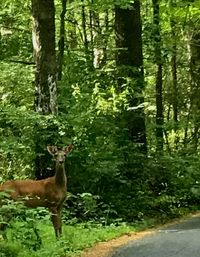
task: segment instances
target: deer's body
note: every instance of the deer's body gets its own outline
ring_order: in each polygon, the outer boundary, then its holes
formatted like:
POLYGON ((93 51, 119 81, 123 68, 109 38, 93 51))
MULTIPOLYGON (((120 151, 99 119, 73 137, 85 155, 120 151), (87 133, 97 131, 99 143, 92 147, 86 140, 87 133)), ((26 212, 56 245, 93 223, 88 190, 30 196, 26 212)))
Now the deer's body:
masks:
POLYGON ((67 192, 67 180, 65 172, 64 163, 65 158, 67 153, 71 152, 72 144, 67 147, 62 149, 63 150, 58 150, 57 147, 48 147, 48 150, 51 155, 53 155, 56 165, 55 166, 56 172, 55 176, 40 180, 37 181, 33 180, 11 180, 6 182, 0 186, 0 191, 8 192, 13 200, 19 200, 17 199, 23 200, 26 206, 34 208, 39 206, 48 208, 52 214, 52 221, 55 231, 56 237, 60 236, 62 232, 61 227, 61 218, 60 216, 63 203, 65 201, 67 192))
POLYGON ((6 182, 0 187, 0 191, 5 191, 10 192, 11 198, 14 200, 21 199, 19 198, 24 199, 25 205, 29 207, 36 207, 40 206, 43 207, 58 206, 65 200, 66 196, 66 190, 67 190, 66 186, 61 188, 55 184, 55 177, 50 177, 52 178, 49 178, 37 181, 31 180, 11 180, 6 182))

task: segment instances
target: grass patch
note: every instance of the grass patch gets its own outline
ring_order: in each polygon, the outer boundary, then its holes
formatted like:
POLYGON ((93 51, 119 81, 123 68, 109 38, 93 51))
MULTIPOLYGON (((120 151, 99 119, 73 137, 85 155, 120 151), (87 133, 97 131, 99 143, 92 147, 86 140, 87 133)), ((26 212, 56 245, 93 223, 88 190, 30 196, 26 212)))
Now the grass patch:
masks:
MULTIPOLYGON (((79 252, 84 249, 93 245, 97 242, 106 241, 130 231, 134 228, 126 226, 107 226, 105 227, 101 225, 96 225, 85 223, 87 224, 82 224, 70 225, 64 226, 63 231, 63 236, 58 242, 55 238, 53 230, 50 226, 42 226, 41 231, 42 229, 42 237, 43 245, 42 249, 37 251, 37 254, 42 254, 40 255, 45 257, 44 252, 46 248, 51 252, 51 257, 58 256, 71 256, 75 253, 79 252)), ((48 257, 50 255, 47 253, 48 257)), ((41 256, 37 255, 35 256, 41 256)))
POLYGON ((33 242, 33 236, 27 235, 23 229, 22 233, 17 236, 16 237, 16 233, 19 233, 19 227, 21 227, 21 223, 14 224, 13 228, 8 230, 8 240, 0 243, 0 250, 2 245, 4 245, 4 252, 0 253, 0 257, 47 257, 73 256, 78 253, 79 253, 84 249, 92 246, 96 243, 102 241, 106 241, 114 238, 129 232, 135 230, 135 228, 131 226, 127 226, 124 224, 116 226, 115 225, 105 226, 98 224, 86 223, 82 224, 68 225, 63 226, 63 235, 60 240, 56 240, 52 226, 50 223, 45 224, 40 222, 37 226, 42 240, 42 244, 38 250, 34 251, 29 249, 33 242), (16 255, 9 254, 9 248, 11 253, 16 252, 16 255), (26 241, 22 238, 26 234, 26 241), (18 237, 21 235, 21 239, 18 237), (8 254, 6 256, 6 250, 8 254))
POLYGON ((154 226, 156 223, 154 219, 148 219, 131 226, 124 224, 104 226, 101 224, 97 224, 90 222, 71 225, 63 225, 63 235, 60 240, 56 240, 53 228, 50 222, 46 221, 37 223, 37 229, 43 243, 38 247, 37 247, 34 251, 32 247, 35 240, 37 244, 37 239, 31 236, 31 232, 30 227, 23 226, 23 222, 16 222, 13 224, 13 228, 8 230, 8 240, 0 242, 0 253, 0 257, 64 257, 70 257, 75 256, 79 254, 86 248, 93 246, 96 242, 107 241, 120 236, 129 232, 133 231, 137 232, 154 226))

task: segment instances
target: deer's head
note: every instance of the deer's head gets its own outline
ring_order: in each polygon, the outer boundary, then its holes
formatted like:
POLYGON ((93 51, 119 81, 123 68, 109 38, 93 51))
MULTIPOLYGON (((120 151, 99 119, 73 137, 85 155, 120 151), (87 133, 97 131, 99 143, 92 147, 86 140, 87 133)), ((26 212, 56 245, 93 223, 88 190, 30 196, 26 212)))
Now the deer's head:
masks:
POLYGON ((57 146, 47 146, 47 148, 48 152, 52 155, 56 163, 61 164, 59 165, 63 164, 68 153, 73 149, 73 145, 71 144, 68 146, 64 147, 61 149, 57 148, 57 146))

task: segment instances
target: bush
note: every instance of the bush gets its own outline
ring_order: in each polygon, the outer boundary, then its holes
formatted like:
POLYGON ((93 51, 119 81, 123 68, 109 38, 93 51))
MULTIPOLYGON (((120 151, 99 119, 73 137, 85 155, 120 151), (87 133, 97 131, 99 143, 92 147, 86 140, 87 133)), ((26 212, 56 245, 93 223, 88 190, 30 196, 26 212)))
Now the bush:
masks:
POLYGON ((4 199, 4 204, 1 206, 0 211, 0 222, 4 223, 8 223, 8 228, 11 228, 7 231, 8 237, 10 240, 11 238, 13 242, 23 245, 23 247, 26 247, 35 251, 36 250, 40 248, 42 242, 41 239, 38 228, 37 229, 37 224, 38 220, 42 217, 44 221, 45 220, 50 217, 48 216, 46 210, 42 209, 44 208, 30 209, 26 208, 23 204, 8 199, 4 199))
POLYGON ((1 242, 0 243, 0 257, 16 257, 18 256, 20 251, 20 247, 12 244, 11 243, 1 242))

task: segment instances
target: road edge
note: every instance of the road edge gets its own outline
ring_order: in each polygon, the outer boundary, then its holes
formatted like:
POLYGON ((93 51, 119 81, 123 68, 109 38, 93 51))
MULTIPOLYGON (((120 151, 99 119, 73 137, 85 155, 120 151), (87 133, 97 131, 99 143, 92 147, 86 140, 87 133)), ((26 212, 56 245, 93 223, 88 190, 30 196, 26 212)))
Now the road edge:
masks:
POLYGON ((200 216, 200 212, 195 212, 197 213, 192 213, 179 219, 177 219, 173 220, 161 225, 157 225, 152 228, 144 230, 145 231, 127 233, 121 236, 108 241, 100 242, 94 245, 93 247, 85 249, 81 255, 79 256, 82 257, 109 257, 114 254, 114 253, 118 248, 123 246, 127 244, 131 241, 139 239, 154 234, 165 227, 171 225, 183 222, 188 219, 194 217, 200 216))

